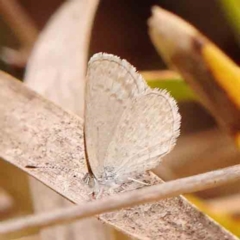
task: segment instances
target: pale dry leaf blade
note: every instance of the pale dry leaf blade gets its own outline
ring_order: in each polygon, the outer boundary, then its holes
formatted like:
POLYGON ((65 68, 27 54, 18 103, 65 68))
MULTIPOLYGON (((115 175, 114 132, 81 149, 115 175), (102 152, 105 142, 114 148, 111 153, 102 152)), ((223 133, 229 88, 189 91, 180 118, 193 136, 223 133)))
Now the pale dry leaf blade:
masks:
MULTIPOLYGON (((99 0, 82 0, 78 1, 64 1, 48 20, 35 45, 29 60, 25 74, 26 84, 33 89, 64 108, 70 110, 83 118, 84 92, 86 69, 90 39, 93 23, 99 0)), ((47 228, 41 231, 41 240, 67 240, 71 235, 71 240, 83 240, 88 239, 107 240, 114 239, 114 230, 106 225, 104 226, 96 219, 89 219, 82 222, 76 222, 70 225, 66 224, 55 228, 47 228)), ((31 190, 33 194, 34 206, 37 211, 43 211, 48 212, 54 208, 66 207, 70 204, 56 193, 44 185, 32 179, 31 182, 31 190)), ((81 170, 76 170, 79 175, 81 170)), ((65 167, 69 169, 69 164, 65 167)))

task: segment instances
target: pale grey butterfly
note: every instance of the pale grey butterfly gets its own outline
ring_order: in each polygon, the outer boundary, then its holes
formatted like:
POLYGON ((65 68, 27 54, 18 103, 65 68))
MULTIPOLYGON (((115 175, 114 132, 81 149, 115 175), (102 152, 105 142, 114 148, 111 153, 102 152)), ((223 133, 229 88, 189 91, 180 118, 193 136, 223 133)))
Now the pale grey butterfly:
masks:
POLYGON ((90 173, 98 184, 111 186, 120 184, 139 173, 155 168, 161 161, 163 156, 170 152, 174 146, 177 138, 179 136, 180 118, 175 100, 164 90, 150 89, 142 77, 131 64, 114 55, 102 53, 97 53, 90 60, 88 66, 87 78, 85 96, 85 149, 88 168, 90 173))

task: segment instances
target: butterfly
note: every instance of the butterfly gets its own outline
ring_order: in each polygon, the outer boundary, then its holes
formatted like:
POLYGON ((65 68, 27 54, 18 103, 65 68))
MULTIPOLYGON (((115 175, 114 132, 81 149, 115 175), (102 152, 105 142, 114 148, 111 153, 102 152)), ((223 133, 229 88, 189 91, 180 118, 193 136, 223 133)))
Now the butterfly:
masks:
POLYGON ((180 121, 180 115, 175 100, 164 90, 150 89, 142 77, 131 64, 114 55, 103 53, 98 53, 93 56, 88 63, 87 78, 85 93, 85 105, 84 136, 86 157, 88 170, 98 184, 110 186, 115 185, 119 185, 128 179, 133 177, 138 174, 154 168, 161 162, 163 157, 172 150, 179 135, 180 121))

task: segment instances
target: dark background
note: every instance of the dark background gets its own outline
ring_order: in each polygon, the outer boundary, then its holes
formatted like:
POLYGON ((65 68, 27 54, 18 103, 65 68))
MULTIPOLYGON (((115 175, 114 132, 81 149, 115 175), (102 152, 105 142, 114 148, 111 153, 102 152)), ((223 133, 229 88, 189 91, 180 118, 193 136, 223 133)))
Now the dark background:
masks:
MULTIPOLYGON (((118 55, 128 60, 140 70, 147 70, 163 68, 165 67, 150 41, 147 31, 147 20, 150 16, 151 12, 151 6, 158 5, 175 13, 182 17, 186 20, 190 22, 215 43, 237 62, 239 62, 240 50, 232 29, 225 16, 218 1, 210 0, 193 1, 185 0, 124 0, 102 0, 98 9, 93 30, 89 56, 97 52, 106 52, 118 55)), ((20 0, 19 3, 23 6, 34 21, 39 29, 43 28, 49 18, 64 1, 58 0, 43 0, 39 1, 29 0, 20 0)), ((10 29, 6 25, 3 18, 0 22, 0 28, 2 32, 0 40, 1 45, 6 46, 17 47, 18 43, 10 29)))

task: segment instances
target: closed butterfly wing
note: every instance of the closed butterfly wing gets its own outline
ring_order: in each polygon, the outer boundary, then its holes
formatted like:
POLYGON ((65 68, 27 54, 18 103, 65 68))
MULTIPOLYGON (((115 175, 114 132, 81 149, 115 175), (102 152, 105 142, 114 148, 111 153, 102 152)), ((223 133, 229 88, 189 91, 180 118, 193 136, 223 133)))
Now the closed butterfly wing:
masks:
POLYGON ((111 142, 117 127, 124 111, 128 104, 136 97, 146 91, 147 87, 144 81, 139 74, 136 73, 135 68, 130 65, 127 61, 121 60, 117 57, 109 54, 104 54, 100 53, 93 56, 89 62, 88 67, 85 102, 85 137, 86 149, 91 169, 96 178, 99 179, 103 175, 107 150, 110 143, 111 142))
POLYGON ((115 179, 116 182, 125 180, 129 176, 149 170, 157 166, 160 162, 162 157, 172 149, 179 134, 180 120, 180 116, 175 101, 166 91, 152 90, 148 89, 146 92, 136 97, 130 102, 128 104, 122 115, 111 142, 110 143, 107 152, 105 163, 105 169, 111 170, 106 174, 115 179))

